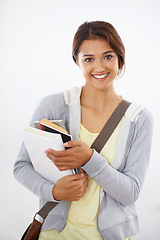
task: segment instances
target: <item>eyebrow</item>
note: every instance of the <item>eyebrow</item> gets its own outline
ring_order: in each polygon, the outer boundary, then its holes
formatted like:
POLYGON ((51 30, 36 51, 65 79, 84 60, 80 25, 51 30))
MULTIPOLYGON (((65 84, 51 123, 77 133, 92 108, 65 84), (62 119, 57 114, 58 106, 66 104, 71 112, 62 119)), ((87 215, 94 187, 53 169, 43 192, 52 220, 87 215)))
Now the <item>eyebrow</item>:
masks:
MULTIPOLYGON (((104 55, 109 53, 113 53, 115 51, 107 51, 102 54, 104 55)), ((88 56, 87 57, 91 56, 95 56, 92 54, 86 54, 82 56, 84 57, 88 56)))

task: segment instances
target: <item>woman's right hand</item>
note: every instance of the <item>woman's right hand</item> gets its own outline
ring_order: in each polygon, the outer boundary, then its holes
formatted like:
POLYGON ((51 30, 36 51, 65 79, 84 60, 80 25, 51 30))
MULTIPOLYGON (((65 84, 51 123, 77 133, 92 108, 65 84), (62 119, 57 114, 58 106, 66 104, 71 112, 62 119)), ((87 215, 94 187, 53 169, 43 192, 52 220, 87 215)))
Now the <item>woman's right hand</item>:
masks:
POLYGON ((52 193, 55 200, 59 201, 63 200, 68 201, 78 201, 85 193, 88 186, 88 178, 87 176, 81 168, 79 174, 77 174, 65 176, 59 179, 56 183, 52 190, 52 193))

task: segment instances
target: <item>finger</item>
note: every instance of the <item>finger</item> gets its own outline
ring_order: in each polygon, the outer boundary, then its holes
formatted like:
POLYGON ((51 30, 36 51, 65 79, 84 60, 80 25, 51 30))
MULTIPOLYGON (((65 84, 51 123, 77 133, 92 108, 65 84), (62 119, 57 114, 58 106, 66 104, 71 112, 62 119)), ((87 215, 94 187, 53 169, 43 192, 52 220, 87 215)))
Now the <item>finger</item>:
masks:
MULTIPOLYGON (((68 148, 69 146, 70 148, 74 147, 81 146, 81 141, 77 140, 71 140, 73 141, 69 141, 63 144, 63 146, 68 148)), ((68 149, 68 150, 69 150, 70 149, 68 149)))
POLYGON ((52 150, 49 149, 45 151, 46 156, 53 161, 56 161, 54 162, 59 161, 57 162, 62 161, 71 162, 73 158, 74 159, 75 159, 74 155, 75 155, 74 151, 70 149, 68 149, 65 151, 58 151, 54 150, 50 149, 52 150))
POLYGON ((61 164, 56 164, 52 161, 59 170, 62 171, 73 169, 71 166, 72 165, 66 164, 68 165, 64 164, 61 166, 59 165, 61 164))
POLYGON ((48 156, 52 155, 56 157, 62 157, 65 156, 63 157, 67 156, 67 152, 64 150, 60 151, 52 150, 54 149, 49 149, 45 151, 46 155, 48 156))
POLYGON ((80 173, 84 173, 85 174, 84 170, 81 168, 79 168, 80 173))
POLYGON ((88 184, 88 178, 86 174, 85 173, 82 179, 81 179, 84 185, 88 184))
POLYGON ((80 173, 76 174, 65 176, 68 177, 70 181, 76 181, 82 179, 84 177, 84 173, 80 173))
POLYGON ((59 170, 71 169, 75 168, 73 167, 73 163, 72 159, 71 159, 67 156, 63 157, 65 156, 61 157, 56 157, 51 154, 47 154, 46 156, 59 168, 64 168, 59 170))
POLYGON ((57 168, 61 171, 72 169, 73 169, 72 166, 72 164, 68 162, 67 163, 65 162, 58 162, 53 159, 49 158, 57 168))
POLYGON ((83 194, 85 194, 87 190, 88 186, 88 181, 86 180, 83 186, 83 194))
POLYGON ((80 173, 79 174, 81 175, 81 179, 80 180, 82 184, 86 184, 84 183, 88 182, 88 177, 86 173, 80 168, 80 173))
POLYGON ((48 154, 47 157, 56 164, 60 164, 60 166, 63 165, 67 165, 65 164, 72 163, 73 162, 71 158, 67 156, 60 156, 58 157, 51 154, 48 154))
POLYGON ((84 183, 85 186, 88 187, 88 180, 89 182, 88 178, 89 177, 87 177, 84 183))

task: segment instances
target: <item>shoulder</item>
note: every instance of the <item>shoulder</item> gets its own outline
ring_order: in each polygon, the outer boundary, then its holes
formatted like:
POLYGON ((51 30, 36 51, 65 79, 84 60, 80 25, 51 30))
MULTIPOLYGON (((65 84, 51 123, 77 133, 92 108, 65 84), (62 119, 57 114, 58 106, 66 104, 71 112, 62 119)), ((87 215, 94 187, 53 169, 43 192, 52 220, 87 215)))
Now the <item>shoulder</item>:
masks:
POLYGON ((64 94, 61 92, 62 93, 57 93, 46 96, 41 100, 38 106, 37 111, 38 109, 42 112, 47 114, 49 112, 54 112, 54 113, 58 111, 59 113, 60 109, 62 112, 62 110, 65 106, 64 94))
POLYGON ((132 122, 136 123, 138 121, 148 121, 152 122, 153 120, 151 112, 145 107, 139 104, 135 103, 131 103, 131 104, 128 108, 125 114, 126 117, 132 122))
POLYGON ((62 92, 58 92, 60 93, 57 93, 45 96, 40 102, 38 106, 41 110, 42 111, 46 112, 50 111, 55 112, 63 111, 63 110, 66 106, 65 98, 64 97, 64 93, 62 92))
POLYGON ((147 122, 146 121, 151 123, 152 125, 153 123, 153 117, 150 111, 146 108, 145 108, 140 112, 139 117, 139 119, 138 120, 143 122, 147 122))
POLYGON ((58 93, 47 96, 43 99, 42 98, 41 104, 46 105, 46 104, 49 105, 54 103, 52 102, 59 104, 63 104, 61 103, 68 105, 74 105, 80 102, 80 98, 82 87, 83 86, 77 86, 79 87, 74 87, 70 89, 66 90, 63 92, 58 93))
POLYGON ((126 119, 128 119, 131 124, 132 127, 135 126, 135 129, 137 133, 141 131, 147 132, 145 131, 151 131, 152 133, 153 125, 153 118, 151 112, 145 107, 136 103, 131 103, 131 104, 127 110, 125 114, 126 119))
POLYGON ((137 119, 136 124, 138 132, 144 131, 147 132, 148 136, 150 132, 152 135, 153 127, 153 118, 151 112, 146 108, 144 108, 140 113, 137 119))
POLYGON ((64 98, 64 96, 63 92, 59 93, 58 93, 45 96, 39 103, 36 108, 32 116, 31 123, 32 126, 33 124, 34 123, 32 122, 37 121, 43 118, 51 119, 55 119, 61 117, 65 111, 66 106, 64 98))
POLYGON ((57 104, 64 103, 64 96, 63 92, 61 92, 59 93, 51 94, 46 96, 41 100, 39 104, 42 106, 53 106, 54 103, 54 105, 57 104))

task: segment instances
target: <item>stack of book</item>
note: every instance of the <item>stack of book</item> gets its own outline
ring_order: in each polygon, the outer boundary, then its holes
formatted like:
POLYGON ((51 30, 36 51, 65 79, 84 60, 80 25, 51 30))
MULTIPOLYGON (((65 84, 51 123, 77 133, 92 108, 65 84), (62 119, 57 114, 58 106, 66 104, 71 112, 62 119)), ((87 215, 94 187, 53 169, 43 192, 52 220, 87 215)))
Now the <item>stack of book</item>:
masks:
POLYGON ((64 176, 74 174, 76 170, 70 170, 60 171, 48 157, 46 157, 45 151, 49 149, 53 149, 58 151, 65 150, 63 143, 70 141, 72 138, 70 134, 63 128, 59 126, 58 125, 58 121, 56 124, 46 119, 41 119, 43 120, 37 121, 34 123, 35 127, 36 128, 27 126, 22 133, 24 142, 26 148, 32 163, 35 170, 36 171, 44 178, 55 183, 58 179, 64 176))

